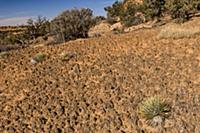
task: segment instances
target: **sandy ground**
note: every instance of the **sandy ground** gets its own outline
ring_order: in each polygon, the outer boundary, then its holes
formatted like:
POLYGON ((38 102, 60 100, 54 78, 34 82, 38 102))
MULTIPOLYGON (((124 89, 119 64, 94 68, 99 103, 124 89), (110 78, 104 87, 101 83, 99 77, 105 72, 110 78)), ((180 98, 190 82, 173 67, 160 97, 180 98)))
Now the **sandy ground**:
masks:
POLYGON ((164 40, 156 40, 157 30, 145 30, 119 35, 112 35, 105 37, 95 38, 84 40, 73 41, 62 45, 28 48, 11 52, 11 55, 6 59, 0 59, 0 132, 37 133, 51 132, 56 133, 139 133, 200 133, 200 40, 200 36, 188 39, 180 39, 174 40, 170 39, 164 40), (143 99, 157 95, 167 100, 172 106, 171 116, 165 122, 162 129, 152 128, 145 124, 138 114, 138 105, 143 99), (34 65, 30 63, 31 58, 38 52, 44 53, 47 57, 44 61, 34 65), (67 61, 62 61, 59 56, 64 51, 75 55, 67 61))

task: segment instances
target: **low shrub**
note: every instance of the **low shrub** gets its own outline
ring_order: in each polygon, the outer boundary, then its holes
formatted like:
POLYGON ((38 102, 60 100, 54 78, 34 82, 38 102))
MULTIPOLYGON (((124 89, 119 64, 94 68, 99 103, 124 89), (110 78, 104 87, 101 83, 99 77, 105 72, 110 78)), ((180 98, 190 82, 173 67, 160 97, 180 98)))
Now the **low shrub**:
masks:
POLYGON ((108 23, 113 24, 119 21, 119 20, 127 27, 134 26, 132 25, 137 25, 143 22, 142 18, 141 18, 138 16, 136 16, 136 13, 142 10, 142 9, 141 5, 135 4, 129 4, 125 7, 124 5, 125 1, 124 2, 118 1, 116 1, 113 5, 105 8, 105 10, 107 13, 107 19, 108 23))
POLYGON ((177 22, 181 23, 186 21, 189 20, 191 11, 192 4, 188 3, 190 1, 186 0, 171 0, 168 5, 168 9, 172 19, 176 19, 176 23, 177 22))
POLYGON ((145 20, 160 19, 160 17, 162 17, 166 15, 170 15, 172 19, 175 19, 177 23, 178 22, 184 22, 190 19, 190 18, 194 16, 194 14, 199 12, 200 10, 200 1, 198 0, 144 0, 140 3, 128 2, 128 0, 123 0, 125 1, 117 1, 111 6, 104 8, 107 13, 107 20, 112 24, 119 21, 118 18, 120 18, 120 21, 124 23, 124 25, 130 27, 128 26, 136 25, 143 22, 141 18, 135 16, 137 15, 134 14, 142 12, 145 17, 145 20))
POLYGON ((170 109, 169 104, 168 105, 165 101, 158 97, 152 97, 148 98, 142 102, 139 106, 139 112, 142 117, 151 125, 156 126, 162 124, 163 120, 169 116, 170 109))
POLYGON ((41 53, 36 54, 31 60, 31 63, 35 64, 36 63, 43 61, 45 59, 45 55, 41 53))
POLYGON ((123 2, 119 1, 114 2, 111 6, 109 6, 104 8, 104 9, 107 13, 107 19, 108 23, 113 24, 119 21, 119 17, 123 14, 124 10, 123 2))
POLYGON ((192 16, 193 18, 193 14, 198 13, 196 12, 200 11, 200 1, 198 0, 169 0, 167 1, 166 2, 166 7, 168 11, 169 15, 170 13, 171 18, 176 20, 176 22, 181 23, 188 21, 192 16))
POLYGON ((124 29, 116 28, 118 29, 114 29, 113 32, 115 34, 120 34, 124 33, 124 29))
POLYGON ((95 16, 93 20, 95 25, 101 24, 100 23, 104 20, 105 20, 107 19, 103 16, 96 16, 96 18, 95 16))
POLYGON ((45 17, 39 16, 38 17, 35 21, 33 19, 29 19, 27 22, 27 30, 25 34, 28 35, 29 39, 35 40, 38 37, 48 35, 46 34, 50 33, 50 23, 45 17))
POLYGON ((136 16, 136 14, 139 10, 140 6, 139 5, 131 4, 133 5, 128 5, 127 8, 126 7, 122 13, 121 12, 120 19, 125 26, 128 27, 135 25, 137 25, 141 23, 143 23, 143 21, 141 17, 140 16, 136 16))
POLYGON ((53 36, 54 34, 55 41, 59 43, 64 42, 69 40, 73 40, 79 38, 87 38, 89 29, 95 24, 93 18, 93 13, 91 9, 87 9, 83 8, 81 9, 77 9, 67 10, 62 13, 52 20, 51 24, 52 32, 53 36))
POLYGON ((147 19, 152 19, 156 17, 158 18, 162 16, 163 16, 163 15, 165 11, 165 5, 166 1, 164 0, 144 0, 142 6, 142 10, 145 15, 146 19, 149 20, 147 19))
POLYGON ((74 53, 62 52, 60 55, 62 61, 68 61, 76 56, 76 54, 74 53))

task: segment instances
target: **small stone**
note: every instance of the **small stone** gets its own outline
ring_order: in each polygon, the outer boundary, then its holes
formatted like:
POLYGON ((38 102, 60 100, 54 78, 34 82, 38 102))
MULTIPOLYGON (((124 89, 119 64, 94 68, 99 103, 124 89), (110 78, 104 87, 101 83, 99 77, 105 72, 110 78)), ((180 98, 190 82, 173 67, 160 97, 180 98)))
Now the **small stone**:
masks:
POLYGON ((148 124, 153 127, 161 126, 163 124, 164 120, 161 116, 156 116, 151 120, 147 121, 148 124))
POLYGON ((36 60, 32 59, 31 58, 31 63, 34 64, 38 63, 37 62, 36 60))

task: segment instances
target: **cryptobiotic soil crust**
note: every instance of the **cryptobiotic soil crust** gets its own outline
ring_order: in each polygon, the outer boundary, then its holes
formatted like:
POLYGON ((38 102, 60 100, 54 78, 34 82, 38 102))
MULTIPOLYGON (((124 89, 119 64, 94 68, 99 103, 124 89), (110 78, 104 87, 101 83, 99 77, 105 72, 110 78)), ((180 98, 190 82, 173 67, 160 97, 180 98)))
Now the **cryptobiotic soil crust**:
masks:
POLYGON ((74 41, 64 44, 53 46, 33 47, 11 52, 9 58, 0 59, 0 132, 34 133, 43 133, 47 132, 54 133, 162 133, 200 133, 200 35, 194 38, 184 39, 168 39, 158 40, 156 37, 158 31, 154 29, 134 32, 125 34, 74 41), (138 104, 146 98, 153 96, 159 96, 165 99, 170 103, 172 108, 170 117, 166 120, 161 128, 153 128, 147 125, 138 113, 138 104), (35 64, 31 64, 30 60, 36 53, 42 53, 46 55, 45 60, 35 64), (73 55, 65 61, 60 59, 60 55, 63 51, 73 55))

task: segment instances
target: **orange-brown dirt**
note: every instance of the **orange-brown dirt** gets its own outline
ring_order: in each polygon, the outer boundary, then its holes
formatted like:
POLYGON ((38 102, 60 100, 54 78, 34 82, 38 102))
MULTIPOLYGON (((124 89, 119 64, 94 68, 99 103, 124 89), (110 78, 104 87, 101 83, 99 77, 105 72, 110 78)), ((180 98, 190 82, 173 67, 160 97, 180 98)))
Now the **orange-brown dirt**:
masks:
POLYGON ((156 39, 159 29, 150 29, 118 35, 114 35, 84 40, 79 40, 56 46, 32 47, 16 51, 12 51, 10 56, 4 59, 0 59, 0 132, 37 133, 51 132, 54 133, 110 133, 162 133, 200 133, 200 35, 194 38, 171 40, 173 39, 161 40, 156 39), (172 105, 171 116, 165 122, 162 129, 152 128, 145 124, 139 115, 137 109, 139 103, 147 97, 155 96, 155 94, 167 100, 172 105), (38 52, 46 54, 46 60, 37 64, 31 64, 30 59, 38 52), (59 56, 64 51, 74 55, 67 61, 62 61, 59 56))

